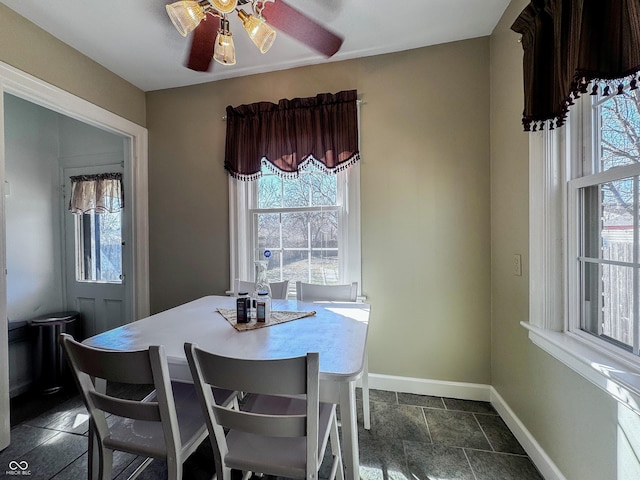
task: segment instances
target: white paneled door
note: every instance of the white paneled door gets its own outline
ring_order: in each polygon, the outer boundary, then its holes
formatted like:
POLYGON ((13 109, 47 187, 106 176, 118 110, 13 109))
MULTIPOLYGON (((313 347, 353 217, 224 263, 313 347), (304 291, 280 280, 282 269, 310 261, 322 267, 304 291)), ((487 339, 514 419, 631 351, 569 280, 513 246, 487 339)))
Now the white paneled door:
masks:
POLYGON ((68 208, 71 185, 70 177, 103 173, 122 173, 124 168, 119 164, 87 167, 64 168, 65 193, 63 213, 64 217, 65 269, 65 278, 67 305, 69 310, 78 310, 82 316, 82 329, 77 333, 83 337, 89 337, 132 321, 127 282, 127 275, 129 268, 128 241, 129 209, 125 204, 119 212, 97 214, 93 211, 82 214, 72 214, 68 208))

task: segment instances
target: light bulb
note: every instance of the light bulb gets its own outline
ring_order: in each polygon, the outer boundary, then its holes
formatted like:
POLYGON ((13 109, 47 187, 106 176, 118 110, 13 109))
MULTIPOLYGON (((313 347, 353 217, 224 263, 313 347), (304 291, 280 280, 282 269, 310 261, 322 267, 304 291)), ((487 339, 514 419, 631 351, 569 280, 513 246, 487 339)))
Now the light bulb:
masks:
POLYGON ((266 53, 271 47, 276 37, 276 31, 266 23, 263 18, 248 14, 242 10, 238 10, 239 17, 242 22, 244 27, 253 43, 257 46, 261 53, 266 53))
POLYGON ((220 27, 215 42, 213 57, 215 61, 224 65, 233 65, 236 63, 235 50, 234 44, 231 33, 229 30, 229 23, 226 17, 221 19, 220 27))
POLYGON ((182 36, 186 37, 187 34, 194 30, 205 17, 205 12, 202 6, 200 6, 198 2, 189 0, 185 0, 166 5, 166 11, 172 22, 175 27, 182 36))

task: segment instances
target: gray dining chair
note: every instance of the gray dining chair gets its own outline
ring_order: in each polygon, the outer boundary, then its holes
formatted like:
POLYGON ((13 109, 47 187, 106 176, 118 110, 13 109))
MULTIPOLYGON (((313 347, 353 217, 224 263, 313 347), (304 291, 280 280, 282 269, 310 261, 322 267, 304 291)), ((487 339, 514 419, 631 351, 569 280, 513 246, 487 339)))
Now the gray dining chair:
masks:
POLYGON ((205 351, 190 343, 185 343, 185 352, 206 419, 214 452, 217 480, 231 480, 231 469, 243 470, 243 480, 249 479, 253 473, 311 480, 316 479, 329 441, 331 446, 332 462, 329 480, 343 480, 344 476, 336 414, 336 404, 319 402, 319 353, 314 353, 292 358, 268 360, 250 360, 225 357, 205 351), (211 387, 249 392, 239 410, 230 409, 219 403, 211 393, 211 387))
MULTIPOLYGON (((270 282, 269 285, 271 289, 271 299, 286 299, 288 294, 289 280, 278 282, 270 282)), ((253 292, 254 286, 254 282, 245 281, 236 279, 235 284, 235 293, 237 296, 238 292, 245 291, 250 293, 253 292)))
MULTIPOLYGON (((315 302, 327 301, 336 302, 357 302, 358 282, 353 282, 350 284, 326 285, 305 283, 297 280, 296 285, 296 296, 298 301, 315 302)), ((361 379, 362 386, 363 406, 363 423, 366 430, 370 430, 370 410, 368 372, 368 350, 365 348, 365 354, 363 371, 361 379)))
MULTIPOLYGON (((192 384, 170 381, 166 355, 163 346, 152 346, 145 350, 129 351, 111 351, 90 347, 77 342, 69 334, 61 334, 59 339, 77 383, 90 417, 90 434, 95 433, 98 457, 98 475, 100 480, 112 480, 113 451, 122 451, 147 458, 130 478, 135 478, 154 458, 166 460, 168 480, 182 480, 183 463, 196 449, 208 435, 205 419, 201 411, 197 393, 192 384), (93 380, 140 385, 152 385, 156 388, 143 399, 138 401, 119 397, 112 393, 102 393, 97 391, 93 380)), ((222 405, 236 404, 234 392, 218 390, 213 393, 222 405)), ((92 444, 90 440, 89 444, 88 467, 90 472, 94 470, 92 444)))

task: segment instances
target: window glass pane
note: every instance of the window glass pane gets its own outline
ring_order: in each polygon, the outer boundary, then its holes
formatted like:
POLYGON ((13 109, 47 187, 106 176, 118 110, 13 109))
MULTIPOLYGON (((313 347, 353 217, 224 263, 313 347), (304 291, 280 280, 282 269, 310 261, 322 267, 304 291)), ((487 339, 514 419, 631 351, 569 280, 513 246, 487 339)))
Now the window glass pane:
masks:
POLYGON ((335 250, 324 250, 312 252, 311 270, 311 274, 309 283, 313 283, 327 285, 338 284, 339 280, 338 262, 337 249, 335 250))
POLYGON ((582 230, 581 235, 581 295, 581 329, 625 348, 633 348, 635 299, 634 274, 637 264, 634 253, 634 240, 636 235, 637 223, 634 218, 636 209, 635 188, 636 177, 631 177, 587 187, 580 189, 582 230))
POLYGON ((102 282, 121 283, 122 265, 121 212, 116 213, 105 213, 98 215, 91 213, 78 216, 77 226, 79 230, 78 260, 77 281, 102 282))
POLYGON ((319 172, 309 174, 312 191, 312 205, 317 206, 337 205, 337 175, 324 174, 319 172))
POLYGON ((636 89, 617 95, 611 95, 596 107, 600 117, 599 151, 600 163, 599 168, 601 172, 617 166, 633 164, 638 162, 640 151, 640 129, 639 98, 636 89))
POLYGON ((284 207, 305 207, 310 205, 311 187, 309 175, 304 174, 300 174, 298 178, 294 179, 283 179, 283 203, 284 207))
POLYGON ((334 211, 328 212, 288 212, 280 214, 257 214, 258 236, 258 245, 260 250, 269 249, 272 253, 268 267, 268 278, 273 281, 288 279, 293 283, 298 280, 306 282, 328 284, 335 284, 339 282, 338 233, 338 213, 334 211))
POLYGON ((310 221, 311 212, 294 212, 292 213, 286 213, 282 214, 282 228, 283 232, 282 237, 282 244, 285 249, 290 249, 295 248, 308 250, 309 246, 310 226, 310 221))
POLYGON ((602 259, 625 262, 633 262, 634 216, 634 181, 631 177, 619 181, 609 182, 602 185, 602 234, 602 259))
POLYGON ((257 215, 257 230, 258 243, 257 241, 258 252, 263 252, 267 249, 273 251, 281 247, 281 236, 280 213, 265 213, 257 215))
POLYGON ((263 176, 258 179, 258 208, 277 208, 282 206, 282 182, 279 176, 271 174, 263 174, 263 176))
POLYGON ((633 268, 606 264, 586 263, 583 270, 582 281, 583 294, 582 303, 582 329, 588 332, 629 348, 633 346, 634 305, 633 268))
POLYGON ((581 189, 584 256, 609 260, 629 262, 633 262, 634 208, 634 178, 632 177, 588 187, 581 189))
POLYGON ((633 346, 633 326, 634 322, 633 315, 634 294, 633 283, 633 269, 629 267, 623 267, 615 265, 602 265, 602 282, 603 286, 602 299, 603 321, 602 334, 617 341, 629 346, 633 346))

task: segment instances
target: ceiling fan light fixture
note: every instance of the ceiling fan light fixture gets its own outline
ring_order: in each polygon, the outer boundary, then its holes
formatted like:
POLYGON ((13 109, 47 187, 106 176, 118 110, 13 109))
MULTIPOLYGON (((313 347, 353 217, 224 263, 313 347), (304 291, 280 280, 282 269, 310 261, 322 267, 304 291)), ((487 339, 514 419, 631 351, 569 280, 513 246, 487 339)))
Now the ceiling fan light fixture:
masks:
POLYGON ((232 35, 229 29, 229 23, 226 18, 222 18, 220 22, 220 27, 215 42, 213 59, 217 62, 224 65, 233 65, 236 63, 235 48, 232 35))
POLYGON ((262 53, 266 53, 271 47, 276 37, 276 31, 265 22, 263 18, 248 14, 240 9, 238 11, 238 15, 242 23, 245 30, 252 41, 260 51, 262 53))
POLYGON ((189 33, 194 30, 205 17, 205 10, 197 1, 187 0, 183 0, 170 4, 166 5, 166 11, 173 24, 180 34, 184 37, 189 33))
POLYGON ((227 14, 231 12, 236 8, 237 4, 237 0, 208 0, 211 5, 212 5, 214 9, 223 14, 227 14))

